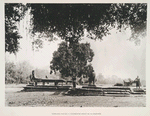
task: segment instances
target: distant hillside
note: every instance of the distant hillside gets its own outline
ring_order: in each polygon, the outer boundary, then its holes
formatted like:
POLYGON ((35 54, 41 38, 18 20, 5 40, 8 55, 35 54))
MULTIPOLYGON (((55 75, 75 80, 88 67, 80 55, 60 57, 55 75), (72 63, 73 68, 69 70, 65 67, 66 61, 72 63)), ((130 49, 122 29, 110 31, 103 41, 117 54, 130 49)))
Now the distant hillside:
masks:
POLYGON ((96 80, 96 84, 111 84, 122 83, 123 85, 123 80, 115 75, 110 76, 112 77, 106 77, 108 78, 105 77, 101 74, 99 74, 96 78, 97 82, 96 80))
MULTIPOLYGON (((114 84, 119 83, 124 84, 123 79, 119 78, 120 77, 118 77, 115 75, 113 75, 109 77, 105 77, 101 74, 99 74, 96 78, 97 82, 96 80, 96 84, 114 84)), ((142 86, 146 86, 146 81, 145 80, 141 80, 141 84, 142 86)), ((128 81, 128 77, 127 79, 124 79, 124 80, 128 81)))

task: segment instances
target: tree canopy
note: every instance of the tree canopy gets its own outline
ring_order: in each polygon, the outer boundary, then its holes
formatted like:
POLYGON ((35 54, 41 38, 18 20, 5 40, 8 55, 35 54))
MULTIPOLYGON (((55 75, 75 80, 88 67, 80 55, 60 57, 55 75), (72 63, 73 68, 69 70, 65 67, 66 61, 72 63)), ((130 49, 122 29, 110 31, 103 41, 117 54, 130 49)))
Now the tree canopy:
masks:
POLYGON ((17 63, 19 64, 15 64, 12 62, 7 62, 6 60, 5 65, 5 83, 24 83, 29 82, 29 77, 27 80, 27 78, 31 73, 31 69, 33 68, 30 63, 25 61, 23 62, 17 63))
MULTIPOLYGON (((51 72, 51 74, 54 70, 54 72, 59 71, 62 75, 64 77, 69 77, 67 76, 76 77, 80 77, 87 72, 84 71, 90 71, 85 69, 90 62, 92 61, 94 54, 93 50, 90 48, 90 44, 88 43, 77 43, 73 45, 75 46, 69 46, 68 47, 67 42, 62 42, 59 47, 58 50, 53 53, 53 58, 50 64, 51 72)), ((94 72, 94 70, 91 71, 94 72)))
POLYGON ((145 32, 146 27, 147 15, 147 4, 135 3, 131 3, 133 4, 30 4, 31 9, 31 13, 33 16, 33 33, 37 32, 44 33, 51 36, 55 33, 56 34, 63 39, 70 42, 80 40, 81 38, 84 34, 84 30, 86 29, 88 33, 88 37, 92 39, 101 39, 108 34, 110 29, 115 27, 116 26, 119 30, 123 27, 130 27, 132 31, 132 38, 136 39, 139 35, 139 31, 141 33, 145 32))
POLYGON ((18 31, 18 29, 16 23, 20 21, 23 17, 25 14, 26 9, 27 11, 27 7, 24 5, 20 3, 5 3, 5 52, 14 53, 16 53, 18 51, 19 45, 19 40, 21 37, 21 36, 18 31))
POLYGON ((89 80, 89 84, 91 84, 93 82, 94 85, 95 83, 95 73, 92 65, 90 64, 86 66, 85 67, 83 73, 84 76, 85 74, 85 77, 89 77, 88 82, 89 80))
POLYGON ((21 37, 18 32, 18 30, 16 26, 16 22, 19 22, 23 17, 27 8, 31 8, 32 22, 33 29, 32 32, 33 34, 37 32, 40 33, 45 36, 53 38, 54 33, 55 34, 62 39, 70 42, 71 43, 81 40, 81 37, 85 36, 84 35, 85 29, 88 33, 88 37, 92 39, 101 39, 105 36, 108 35, 111 28, 117 27, 120 31, 123 27, 125 28, 130 27, 132 31, 132 33, 131 37, 135 40, 141 35, 145 35, 146 33, 147 15, 147 4, 145 3, 131 3, 125 4, 127 3, 112 4, 114 3, 108 4, 40 4, 30 3, 25 5, 18 3, 13 4, 11 3, 6 3, 5 6, 5 51, 7 51, 11 53, 15 53, 18 51, 19 45, 19 38, 22 38, 21 37))

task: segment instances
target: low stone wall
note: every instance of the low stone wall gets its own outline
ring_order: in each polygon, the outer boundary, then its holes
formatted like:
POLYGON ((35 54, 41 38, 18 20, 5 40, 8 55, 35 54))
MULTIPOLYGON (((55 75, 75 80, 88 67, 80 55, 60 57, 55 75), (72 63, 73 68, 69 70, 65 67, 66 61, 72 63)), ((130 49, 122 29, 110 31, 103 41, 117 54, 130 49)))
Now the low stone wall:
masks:
POLYGON ((72 89, 68 91, 68 95, 72 95, 83 96, 104 96, 111 95, 115 96, 113 95, 119 96, 123 96, 130 95, 130 88, 125 88, 111 87, 98 87, 94 86, 96 87, 92 86, 93 87, 89 86, 85 86, 81 88, 77 88, 74 90, 72 89))
POLYGON ((28 86, 24 87, 24 90, 22 91, 49 91, 62 90, 70 90, 68 89, 72 86, 43 86, 37 85, 39 86, 28 86))
POLYGON ((99 89, 85 89, 81 88, 80 90, 79 88, 74 90, 73 89, 69 90, 67 94, 70 95, 84 96, 99 96, 104 95, 103 90, 99 89))

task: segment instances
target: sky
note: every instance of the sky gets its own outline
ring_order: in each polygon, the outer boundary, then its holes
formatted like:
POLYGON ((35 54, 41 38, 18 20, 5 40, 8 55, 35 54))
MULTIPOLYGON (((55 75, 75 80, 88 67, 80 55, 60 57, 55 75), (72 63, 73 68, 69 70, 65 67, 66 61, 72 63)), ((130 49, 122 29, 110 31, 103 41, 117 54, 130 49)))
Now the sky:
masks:
MULTIPOLYGON (((85 37, 83 38, 85 39, 80 42, 89 42, 91 45, 91 49, 93 49, 94 53, 95 54, 92 62, 91 62, 97 75, 101 73, 102 74, 106 77, 110 77, 113 75, 115 75, 123 79, 128 78, 135 79, 138 75, 141 79, 145 79, 145 73, 146 69, 145 68, 146 62, 145 64, 146 56, 146 38, 142 38, 140 44, 136 45, 134 41, 130 41, 127 39, 129 39, 131 35, 131 31, 132 30, 128 29, 125 31, 119 32, 115 29, 110 30, 111 35, 104 37, 102 41, 98 40, 92 40, 85 37)), ((53 52, 57 50, 59 43, 63 40, 59 39, 57 41, 45 42, 44 43, 43 48, 38 51, 34 52, 32 50, 31 44, 33 37, 32 39, 26 29, 27 28, 29 28, 29 22, 30 16, 26 15, 24 19, 22 20, 18 26, 20 33, 23 38, 20 41, 20 49, 16 57, 13 55, 6 54, 6 60, 17 62, 25 61, 29 61, 35 68, 45 68, 45 66, 47 70, 51 70, 49 69, 50 61, 51 61, 53 56, 53 52)))
POLYGON ((116 33, 116 31, 115 29, 111 31, 111 35, 104 38, 103 37, 103 41, 95 41, 87 39, 83 40, 91 43, 91 47, 93 50, 95 54, 94 58, 92 63, 94 68, 97 75, 100 73, 101 73, 106 77, 110 77, 113 75, 115 75, 121 78, 128 78, 135 79, 137 76, 137 74, 140 78, 145 79, 145 70, 146 44, 146 38, 143 38, 141 41, 140 45, 136 45, 135 42, 133 42, 126 39, 129 39, 131 33, 129 30, 125 32, 120 33, 116 33))

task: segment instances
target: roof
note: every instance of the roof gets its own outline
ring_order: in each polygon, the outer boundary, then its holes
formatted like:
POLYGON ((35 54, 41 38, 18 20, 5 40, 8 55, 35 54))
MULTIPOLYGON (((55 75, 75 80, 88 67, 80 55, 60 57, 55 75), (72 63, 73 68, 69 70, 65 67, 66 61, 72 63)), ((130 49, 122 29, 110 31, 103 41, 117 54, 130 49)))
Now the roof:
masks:
POLYGON ((63 79, 47 79, 35 78, 34 81, 41 82, 67 82, 63 79))

